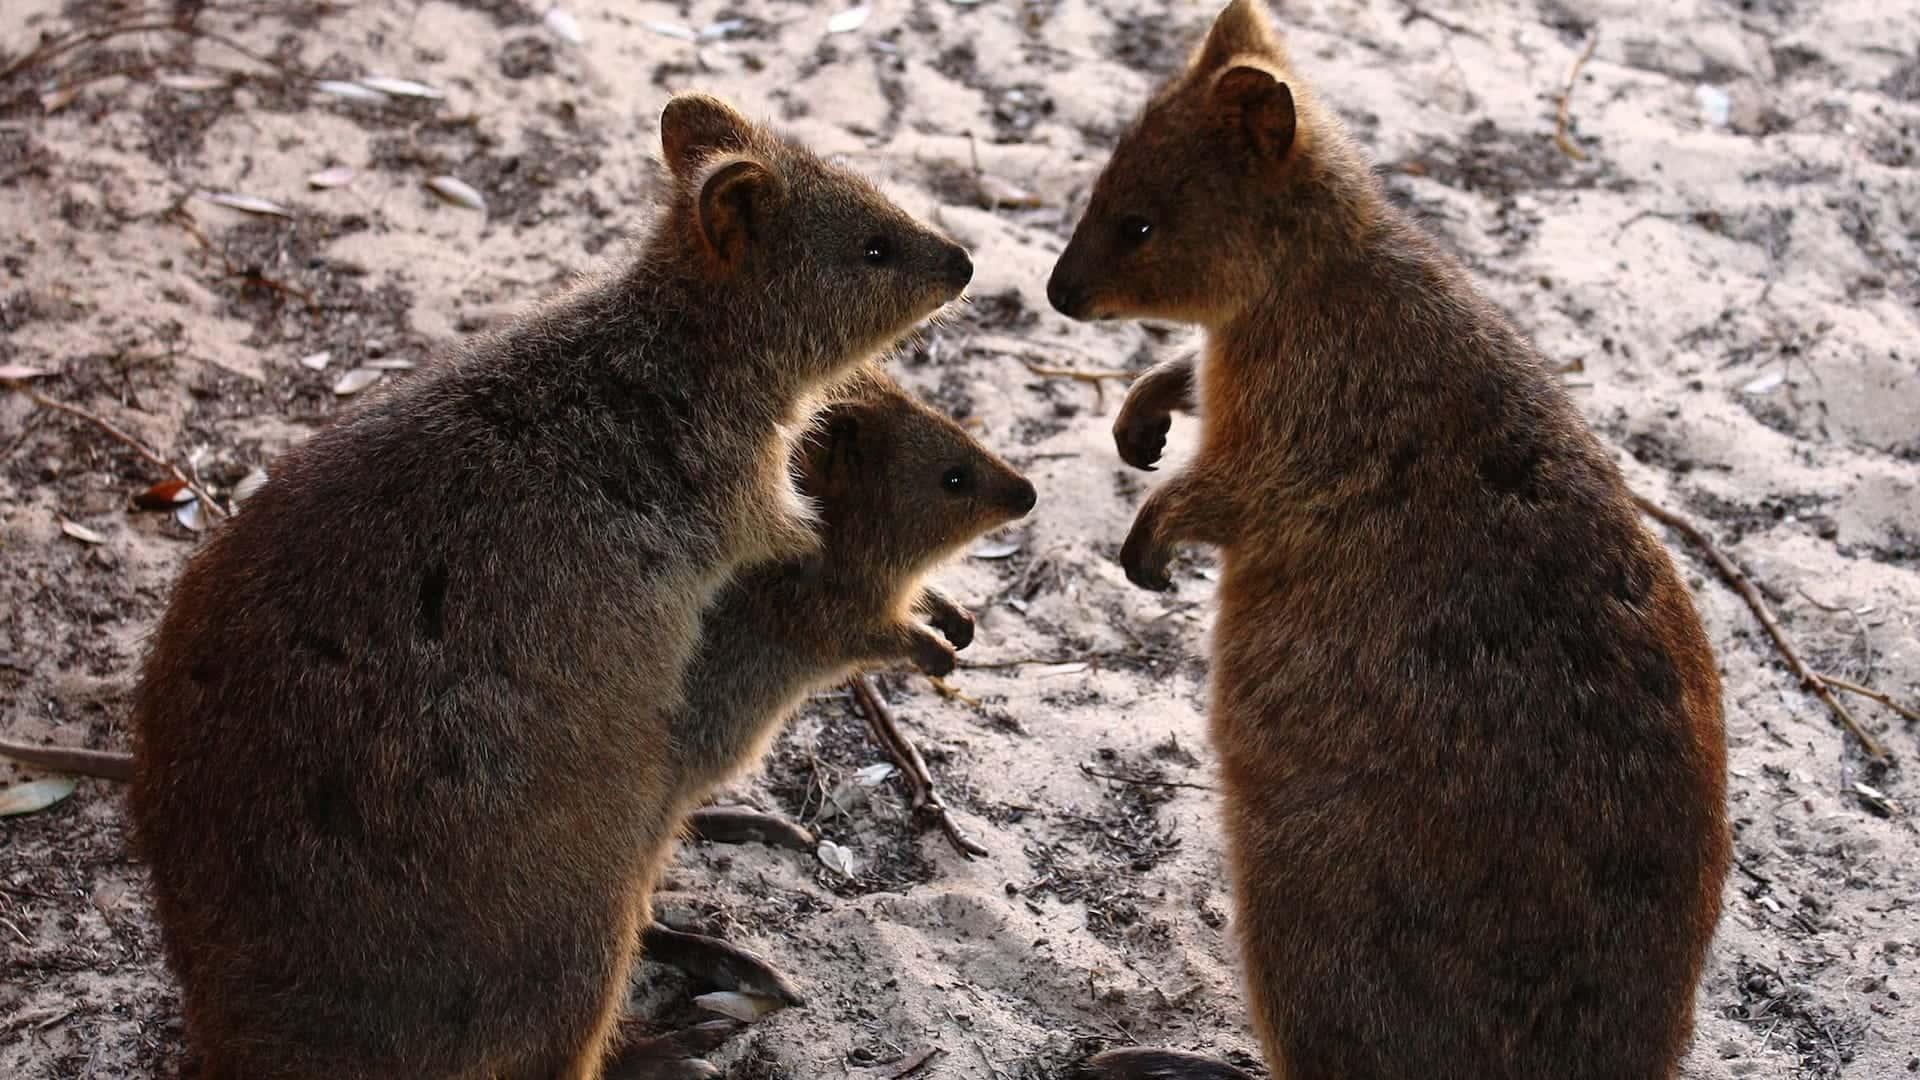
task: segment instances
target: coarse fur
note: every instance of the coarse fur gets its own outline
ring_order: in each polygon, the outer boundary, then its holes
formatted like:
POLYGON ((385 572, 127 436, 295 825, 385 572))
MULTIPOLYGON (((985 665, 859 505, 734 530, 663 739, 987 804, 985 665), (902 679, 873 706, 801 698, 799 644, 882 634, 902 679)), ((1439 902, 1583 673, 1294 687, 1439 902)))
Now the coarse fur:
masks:
POLYGON ((701 95, 677 96, 661 115, 662 146, 673 186, 629 263, 464 346, 278 459, 269 482, 189 561, 153 640, 134 703, 133 838, 149 866, 167 956, 182 985, 189 1041, 207 1078, 586 1078, 600 1075, 656 871, 677 824, 669 720, 711 596, 739 568, 812 550, 818 543, 788 474, 791 443, 816 393, 960 292, 972 271, 964 250, 908 218, 867 184, 701 95))
POLYGON ((929 408, 875 368, 866 368, 836 390, 796 454, 800 488, 819 505, 821 546, 815 553, 750 569, 721 591, 703 618, 701 645, 686 677, 686 700, 672 722, 674 756, 682 771, 681 798, 690 806, 732 774, 756 761, 806 694, 863 667, 904 659, 937 676, 953 670, 953 650, 972 640, 972 618, 936 589, 920 584, 925 574, 975 536, 1027 514, 1036 499, 1033 485, 951 420, 929 408), (950 647, 922 623, 930 622, 949 638, 950 647))
MULTIPOLYGON (((1234 0, 1183 72, 1160 91, 1116 147, 1048 287, 1057 308, 1079 318, 1159 317, 1200 324, 1207 338, 1200 361, 1173 360, 1143 375, 1115 425, 1122 457, 1145 468, 1157 459, 1171 409, 1198 407, 1201 442, 1194 460, 1145 499, 1121 555, 1130 580, 1163 589, 1177 544, 1216 544, 1222 559, 1210 695, 1249 1011, 1273 1076, 1285 1080, 1673 1078, 1689 1038, 1695 988, 1717 919, 1729 852, 1719 678, 1692 601, 1664 551, 1641 524, 1618 471, 1531 346, 1440 249, 1389 202, 1337 118, 1303 87, 1256 0, 1234 0)), ((1132 1076, 1124 1062, 1095 1075, 1132 1076)))

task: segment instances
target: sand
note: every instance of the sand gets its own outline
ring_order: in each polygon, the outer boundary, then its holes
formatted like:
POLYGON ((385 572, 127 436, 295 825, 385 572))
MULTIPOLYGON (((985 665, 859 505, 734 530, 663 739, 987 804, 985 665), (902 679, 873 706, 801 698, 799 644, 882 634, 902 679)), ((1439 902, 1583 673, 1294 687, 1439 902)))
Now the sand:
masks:
MULTIPOLYGON (((824 817, 822 799, 880 760, 843 692, 811 702, 763 768, 728 795, 798 816, 853 855, 851 879, 804 852, 689 845, 657 900, 664 917, 759 949, 804 987, 809 1004, 764 1017, 714 1058, 734 1077, 889 1077, 929 1050, 914 1078, 1041 1078, 1085 1051, 1139 1040, 1253 1059, 1238 997, 1204 718, 1210 559, 1184 558, 1170 597, 1128 587, 1115 557, 1147 478, 1120 465, 1107 432, 1122 386, 1035 372, 1135 369, 1186 336, 1163 327, 1073 325, 1047 308, 1041 287, 1109 146, 1156 78, 1178 63, 1214 8, 1120 0, 881 0, 854 30, 827 32, 835 8, 762 0, 677 4, 575 0, 576 47, 515 0, 362 1, 343 11, 298 3, 210 4, 195 24, 253 52, 160 30, 117 36, 0 82, 0 362, 48 370, 37 390, 94 411, 221 489, 352 405, 333 385, 367 362, 411 361, 613 255, 657 182, 655 117, 672 89, 708 88, 858 167, 974 249, 973 303, 904 356, 895 370, 1033 477, 1042 501, 1031 519, 938 575, 981 619, 952 698, 904 672, 881 684, 985 858, 968 860, 914 821, 898 776, 824 817), (316 92, 302 75, 417 79, 445 98, 361 103, 316 92), (242 213, 192 197, 197 190, 272 199, 292 217, 242 213), (446 173, 485 195, 485 213, 448 204, 424 186, 446 173), (311 189, 307 176, 341 163, 356 171, 346 187, 311 189)), ((1390 183, 1543 347, 1637 489, 1690 515, 1751 570, 1816 669, 1920 699, 1920 171, 1920 53, 1911 8, 1859 0, 1587 4, 1326 0, 1289 6, 1283 20, 1301 67, 1346 114, 1390 183), (1554 143, 1556 105, 1571 64, 1598 31, 1569 106, 1576 161, 1554 143)), ((1910 765, 1874 766, 1783 668, 1747 609, 1694 551, 1676 550, 1723 666, 1739 864, 1703 986, 1688 1078, 1897 1077, 1920 1067, 1920 789, 1910 765)), ((0 733, 119 748, 141 643, 198 536, 166 513, 129 513, 127 498, 166 476, 96 430, 0 393, 0 733), (94 545, 62 532, 63 519, 99 533, 94 545)), ((178 999, 161 963, 142 868, 126 856, 120 790, 92 780, 52 810, 0 821, 0 1076, 170 1076, 181 1050, 178 999)), ((0 24, 0 71, 48 35, 134 11, 96 0, 8 0, 0 24)), ((697 1016, 679 973, 643 964, 634 1009, 664 1026, 697 1016)), ((1915 725, 1857 698, 1854 710, 1903 764, 1920 756, 1915 725)), ((1194 431, 1181 421, 1171 438, 1179 461, 1194 431)), ((0 785, 38 775, 0 764, 0 785)))

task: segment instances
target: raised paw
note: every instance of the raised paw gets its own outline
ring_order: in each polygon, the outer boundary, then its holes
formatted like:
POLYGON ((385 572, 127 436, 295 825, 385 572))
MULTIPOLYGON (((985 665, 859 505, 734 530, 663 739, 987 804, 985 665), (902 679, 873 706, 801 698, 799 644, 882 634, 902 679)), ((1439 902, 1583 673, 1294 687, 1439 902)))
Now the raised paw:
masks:
POLYGON ((1073 1075, 1078 1080, 1254 1080, 1249 1073, 1218 1060, 1184 1052, 1136 1047, 1103 1052, 1079 1063, 1073 1075))
POLYGON ((970 613, 958 607, 943 607, 931 613, 928 620, 933 627, 942 633, 954 650, 966 649, 973 642, 975 631, 975 621, 970 613))
POLYGON ((642 954, 645 958, 681 969, 700 983, 714 989, 747 992, 773 998, 788 1006, 803 1006, 804 998, 796 987, 769 963, 747 950, 720 939, 682 931, 654 922, 643 933, 642 954))
POLYGON ((788 818, 741 806, 707 806, 692 811, 687 817, 687 829, 690 837, 707 842, 730 844, 759 843, 801 851, 812 852, 818 843, 810 831, 788 818))
POLYGON ((1123 409, 1114 426, 1114 437, 1118 454, 1127 465, 1146 471, 1154 471, 1157 463, 1163 454, 1171 424, 1171 415, 1167 413, 1136 413, 1123 409))
POLYGON ((1173 554, 1172 549, 1161 545, 1156 538, 1151 514, 1144 509, 1138 516, 1123 545, 1120 560, 1129 581, 1139 587, 1153 591, 1169 591, 1173 585, 1169 570, 1173 554))
POLYGON ((943 677, 955 670, 957 659, 954 649, 945 642, 929 633, 922 631, 914 633, 911 654, 912 661, 925 674, 935 677, 943 677))

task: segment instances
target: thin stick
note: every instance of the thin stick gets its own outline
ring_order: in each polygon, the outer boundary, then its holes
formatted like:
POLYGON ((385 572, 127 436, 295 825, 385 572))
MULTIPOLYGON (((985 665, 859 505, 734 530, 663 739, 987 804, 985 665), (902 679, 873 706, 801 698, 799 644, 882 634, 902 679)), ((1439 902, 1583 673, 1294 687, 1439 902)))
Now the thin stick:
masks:
POLYGON ((964 835, 938 793, 924 760, 912 742, 900 731, 892 714, 865 674, 858 674, 847 680, 864 712, 873 736, 888 752, 913 787, 913 809, 935 819, 951 844, 966 857, 989 855, 988 850, 964 835))
POLYGON ((1680 533, 1703 552, 1715 565, 1724 579, 1746 602, 1802 685, 1827 705, 1830 711, 1860 742, 1869 755, 1875 759, 1888 760, 1888 754, 1876 738, 1867 732, 1835 696, 1826 680, 1807 666, 1748 576, 1699 529, 1684 517, 1635 493, 1634 502, 1642 512, 1680 533))
POLYGON ((1819 677, 1831 687, 1861 696, 1880 703, 1910 721, 1920 722, 1920 712, 1903 705, 1884 692, 1860 685, 1838 677, 1822 673, 1819 677))
POLYGON ((148 448, 135 438, 94 413, 49 397, 31 389, 19 382, 0 380, 0 387, 5 387, 21 394, 38 406, 65 414, 93 425, 132 450, 150 464, 163 469, 195 495, 203 508, 223 518, 230 513, 218 504, 206 491, 188 477, 177 467, 148 448))
POLYGON ((1586 45, 1571 66, 1557 104, 1554 140, 1559 149, 1569 157, 1577 161, 1588 161, 1588 155, 1572 142, 1568 134, 1570 106, 1571 97, 1580 71, 1595 52, 1600 35, 1597 25, 1586 45))
POLYGON ((1211 785, 1177 781, 1167 781, 1098 771, 1087 765, 1080 764, 1080 771, 1089 776, 1135 785, 1171 788, 1182 788, 1206 791, 1215 790, 1211 785))
POLYGON ((1096 408, 1104 410, 1104 382, 1110 380, 1131 381, 1138 373, 1127 371, 1105 370, 1086 370, 1045 366, 1030 360, 1023 359, 1022 363, 1032 373, 1038 376, 1050 378, 1066 378, 1092 385, 1096 394, 1096 408))

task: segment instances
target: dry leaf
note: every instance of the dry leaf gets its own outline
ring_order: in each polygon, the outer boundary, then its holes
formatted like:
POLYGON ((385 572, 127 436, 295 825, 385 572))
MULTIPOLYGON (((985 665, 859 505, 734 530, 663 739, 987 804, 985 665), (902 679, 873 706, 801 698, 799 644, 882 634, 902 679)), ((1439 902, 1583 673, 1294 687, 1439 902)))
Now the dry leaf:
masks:
POLYGON ((390 100, 387 95, 358 83, 332 80, 322 80, 314 84, 315 89, 320 92, 350 100, 368 103, 384 103, 390 100))
POLYGON ((1018 209, 1032 209, 1044 205, 1039 196, 990 175, 981 175, 977 181, 981 199, 987 206, 1018 209))
POLYGON ((350 396, 366 389, 381 379, 385 373, 377 369, 361 367, 346 372, 334 385, 332 391, 338 396, 350 396))
POLYGON ((231 491, 231 501, 236 505, 249 498, 264 486, 268 478, 268 473, 262 468, 256 466, 234 485, 231 491))
POLYGON ((871 5, 864 4, 840 12, 829 18, 826 28, 828 33, 841 33, 850 32, 859 28, 867 21, 872 12, 871 5))
POLYGON ((1081 673, 1087 671, 1090 667, 1089 662, 1079 661, 1051 664, 1037 665, 1029 669, 1032 674, 1037 677, 1049 677, 1081 673))
POLYGON ((158 84, 174 90, 186 92, 207 92, 225 88, 228 84, 228 79, 223 76, 180 74, 160 75, 156 80, 158 84))
POLYGON ((1784 382, 1785 378, 1782 372, 1775 371, 1763 374, 1744 385, 1741 389, 1743 393, 1754 395, 1760 395, 1768 393, 1777 388, 1784 382))
POLYGON ((359 85, 387 95, 430 100, 442 100, 445 96, 444 92, 430 86, 411 80, 375 76, 362 78, 357 81, 359 85))
POLYGON ((548 9, 543 18, 543 23, 551 33, 572 45, 581 45, 584 41, 584 36, 575 18, 567 11, 558 7, 548 9))
POLYGON ((1217 568, 1211 567, 1202 567, 1196 572, 1201 578, 1210 582, 1217 582, 1219 579, 1219 574, 1217 568))
POLYGON ((355 170, 345 165, 335 165, 310 175, 307 179, 309 186, 318 189, 330 189, 344 186, 352 182, 356 175, 355 170))
POLYGON ((293 216, 292 212, 283 206, 263 198, 237 193, 200 191, 196 193, 196 197, 208 202, 249 213, 289 218, 293 216))
POLYGON ((410 360, 394 358, 367 360, 363 366, 372 369, 386 371, 412 370, 416 366, 414 362, 410 360))
POLYGON ((76 84, 55 89, 41 95, 40 100, 45 112, 52 113, 60 111, 73 103, 81 91, 81 86, 76 84))
POLYGON ((1007 558, 1021 550, 1022 545, 1017 542, 1005 541, 985 541, 967 552, 970 557, 986 560, 994 560, 1007 558))
POLYGON ((427 186, 443 199, 453 204, 485 213, 486 205, 484 197, 472 186, 455 177, 447 175, 440 175, 429 180, 427 186))
POLYGON ((48 372, 44 370, 15 364, 0 365, 0 381, 23 381, 46 376, 48 372))
POLYGON ((698 39, 695 31, 682 25, 658 21, 648 21, 643 24, 645 28, 657 34, 668 37, 690 42, 698 39))
POLYGON ((744 19, 734 18, 714 21, 702 27, 698 32, 699 39, 703 41, 710 41, 725 37, 744 25, 744 19))
POLYGON ((734 991, 718 991, 697 996, 692 1000, 696 1006, 746 1023, 750 1023, 784 1006, 778 998, 755 993, 734 991))
POLYGON ((855 876, 856 866, 854 855, 849 849, 830 840, 825 840, 819 844, 816 854, 820 861, 831 869, 850 879, 855 876))
POLYGON ((298 362, 303 366, 314 371, 324 370, 331 361, 331 351, 320 351, 301 358, 298 362))
POLYGON ((20 815, 39 811, 58 803, 73 794, 77 783, 71 778, 50 778, 16 785, 0 792, 0 817, 20 815))
MULTIPOLYGON (((942 1047, 930 1046, 902 1059, 885 1072, 877 1074, 881 1080, 901 1080, 918 1070, 936 1055, 942 1052, 942 1047)), ((952 0, 957 3, 962 0, 952 0)), ((966 0, 970 3, 976 0, 966 0)))
POLYGON ((178 524, 192 532, 199 533, 207 526, 206 518, 201 501, 196 498, 178 506, 174 511, 174 518, 178 524))
POLYGON ((61 530, 68 536, 87 544, 98 545, 106 543, 106 537, 100 533, 94 530, 62 517, 60 523, 61 530))
POLYGON ((872 787, 880 785, 897 773, 898 769, 890 763, 881 762, 870 765, 859 770, 855 775, 856 781, 863 786, 872 787))
POLYGON ((133 504, 141 510, 170 510, 183 503, 193 500, 196 496, 184 481, 176 479, 160 482, 133 496, 133 504))

